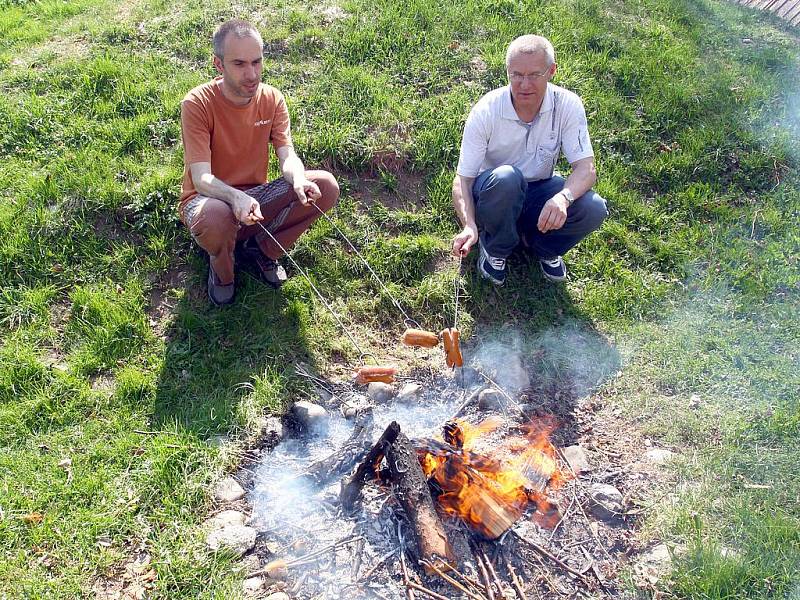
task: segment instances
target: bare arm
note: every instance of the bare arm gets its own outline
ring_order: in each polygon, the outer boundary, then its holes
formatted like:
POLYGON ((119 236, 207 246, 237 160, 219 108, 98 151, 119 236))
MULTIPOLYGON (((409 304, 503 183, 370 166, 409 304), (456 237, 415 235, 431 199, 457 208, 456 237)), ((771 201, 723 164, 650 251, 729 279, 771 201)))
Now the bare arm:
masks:
MULTIPOLYGON (((597 179, 595 166, 593 157, 588 157, 575 161, 572 165, 572 171, 565 182, 564 189, 572 193, 573 198, 577 199, 591 189, 597 179)), ((567 210, 570 204, 566 197, 560 191, 546 202, 540 214, 537 225, 538 229, 543 233, 561 228, 566 220, 567 210)))
POLYGON ((228 204, 239 221, 247 225, 253 224, 263 219, 258 202, 246 193, 230 186, 213 175, 211 171, 211 164, 206 162, 199 162, 190 164, 190 172, 195 189, 201 195, 220 200, 228 204))
POLYGON ((284 179, 291 184, 300 202, 305 205, 312 203, 321 197, 321 193, 317 185, 306 178, 304 165, 291 146, 286 145, 276 149, 280 167, 284 179))
POLYGON ((475 205, 472 190, 475 178, 456 175, 453 183, 452 194, 453 205, 457 216, 462 225, 462 231, 453 239, 452 253, 456 256, 466 256, 478 239, 478 229, 475 220, 475 205))

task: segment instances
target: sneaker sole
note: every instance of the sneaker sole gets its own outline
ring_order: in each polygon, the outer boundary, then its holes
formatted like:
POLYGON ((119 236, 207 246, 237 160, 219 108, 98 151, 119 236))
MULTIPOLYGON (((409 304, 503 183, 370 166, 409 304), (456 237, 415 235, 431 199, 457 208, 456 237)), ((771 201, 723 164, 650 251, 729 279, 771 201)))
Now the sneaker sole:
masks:
POLYGON ((499 287, 504 285, 505 280, 499 280, 494 277, 483 269, 482 265, 478 263, 478 271, 481 277, 499 287))
POLYGON ((546 272, 540 262, 540 268, 544 277, 549 280, 555 282, 563 282, 567 280, 567 274, 560 276, 554 276, 546 272))

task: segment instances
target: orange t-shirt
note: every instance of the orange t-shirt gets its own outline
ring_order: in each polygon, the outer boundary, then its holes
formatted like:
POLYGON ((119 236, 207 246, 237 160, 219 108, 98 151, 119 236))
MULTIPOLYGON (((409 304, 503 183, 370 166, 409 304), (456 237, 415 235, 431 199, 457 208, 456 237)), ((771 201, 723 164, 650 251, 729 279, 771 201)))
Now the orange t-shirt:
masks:
POLYGON ((222 76, 195 88, 186 95, 181 104, 181 121, 184 150, 184 173, 179 208, 181 214, 186 203, 197 194, 189 167, 192 163, 210 162, 213 175, 232 187, 250 187, 262 184, 266 181, 270 142, 274 148, 292 145, 288 110, 283 95, 274 87, 261 83, 256 94, 247 105, 238 106, 229 101, 222 93, 222 76))

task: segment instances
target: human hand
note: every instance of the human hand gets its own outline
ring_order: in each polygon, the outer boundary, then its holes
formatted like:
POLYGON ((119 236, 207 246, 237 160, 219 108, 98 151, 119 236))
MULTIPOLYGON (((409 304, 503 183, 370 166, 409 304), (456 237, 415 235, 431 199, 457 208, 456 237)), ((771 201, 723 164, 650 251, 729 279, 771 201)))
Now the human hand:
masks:
POLYGON ((552 230, 560 229, 565 224, 569 202, 560 192, 548 200, 540 213, 537 226, 540 232, 545 233, 552 230))
POLYGON ((313 182, 306 179, 294 181, 294 190, 298 198, 302 205, 306 206, 316 201, 321 198, 321 193, 317 185, 313 182))
POLYGON ((478 240, 478 234, 476 228, 470 225, 468 225, 463 228, 461 232, 455 236, 452 246, 452 254, 455 256, 466 256, 470 251, 472 247, 478 240))
POLYGON ((260 210, 260 206, 257 200, 242 191, 237 197, 235 202, 232 208, 235 216, 243 225, 251 225, 263 220, 263 216, 260 210))

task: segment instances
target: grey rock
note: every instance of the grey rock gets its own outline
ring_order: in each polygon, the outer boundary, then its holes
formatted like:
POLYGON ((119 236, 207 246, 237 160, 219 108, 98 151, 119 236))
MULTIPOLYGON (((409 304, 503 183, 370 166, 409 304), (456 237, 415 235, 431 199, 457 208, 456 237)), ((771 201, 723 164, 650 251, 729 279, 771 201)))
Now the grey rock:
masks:
POLYGON ((283 424, 280 418, 273 416, 262 417, 259 423, 260 436, 264 439, 272 443, 276 444, 284 438, 285 432, 283 424))
POLYGON ((244 525, 246 517, 242 512, 235 510, 225 510, 206 520, 202 525, 211 529, 220 529, 232 525, 244 525))
POLYGON ((264 588, 265 584, 265 580, 261 577, 252 577, 244 580, 243 585, 243 591, 246 596, 256 596, 264 588))
POLYGON ((267 600, 290 600, 290 599, 289 595, 284 592, 278 592, 268 595, 266 599, 267 600))
POLYGON ((598 518, 605 521, 613 521, 619 519, 623 514, 623 497, 620 491, 608 484, 596 483, 591 486, 589 490, 591 501, 591 505, 590 509, 593 515, 598 518))
POLYGON ((507 406, 508 400, 499 390, 492 388, 482 390, 478 397, 478 405, 480 409, 485 411, 502 410, 507 406))
POLYGON ((256 540, 257 532, 254 528, 242 525, 231 525, 211 531, 207 536, 206 541, 209 548, 214 551, 222 549, 229 549, 241 556, 254 547, 256 540))
POLYGON ((396 390, 393 385, 381 382, 369 382, 367 393, 372 402, 376 404, 382 404, 387 402, 395 396, 396 390))
POLYGON ((245 491, 237 481, 231 477, 228 477, 218 482, 214 489, 213 494, 214 499, 221 503, 232 502, 240 499, 245 496, 245 491))
POLYGON ((674 458, 675 454, 671 451, 666 449, 658 448, 653 448, 644 453, 648 461, 653 464, 659 465, 667 462, 674 458))
POLYGON ((261 568, 261 562, 257 554, 258 553, 252 553, 243 557, 241 561, 242 567, 245 573, 249 573, 257 571, 261 568))
POLYGON ((328 416, 328 412, 323 406, 306 401, 298 401, 293 404, 291 411, 295 418, 304 426, 310 428, 321 423, 328 416))
POLYGON ((397 400, 400 402, 405 402, 416 401, 421 397, 422 391, 422 385, 415 383, 406 383, 397 395, 397 400))
POLYGON ((220 448, 226 445, 230 440, 228 436, 223 434, 219 434, 209 437, 208 443, 211 447, 220 448))
POLYGON ((591 466, 585 451, 580 445, 573 445, 563 449, 562 452, 569 465, 576 475, 591 470, 591 466))

